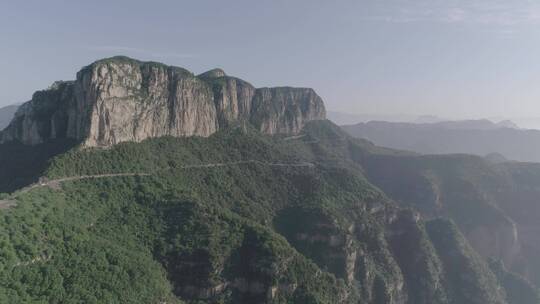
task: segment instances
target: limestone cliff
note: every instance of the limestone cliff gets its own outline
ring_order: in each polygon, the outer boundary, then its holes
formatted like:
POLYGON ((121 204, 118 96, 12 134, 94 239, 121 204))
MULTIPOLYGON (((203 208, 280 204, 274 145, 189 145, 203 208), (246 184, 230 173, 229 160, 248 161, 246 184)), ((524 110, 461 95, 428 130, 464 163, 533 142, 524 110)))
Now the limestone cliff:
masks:
POLYGON ((325 119, 325 109, 322 100, 312 89, 283 87, 257 89, 247 82, 227 75, 219 68, 197 76, 184 69, 151 62, 142 62, 125 57, 114 57, 95 62, 79 71, 75 81, 54 83, 49 89, 35 93, 31 101, 21 106, 11 123, 0 135, 0 142, 17 141, 31 145, 58 138, 71 138, 81 141, 85 147, 108 146, 127 141, 141 141, 147 138, 165 136, 208 136, 220 129, 239 122, 248 122, 266 134, 297 134, 307 121, 325 119))

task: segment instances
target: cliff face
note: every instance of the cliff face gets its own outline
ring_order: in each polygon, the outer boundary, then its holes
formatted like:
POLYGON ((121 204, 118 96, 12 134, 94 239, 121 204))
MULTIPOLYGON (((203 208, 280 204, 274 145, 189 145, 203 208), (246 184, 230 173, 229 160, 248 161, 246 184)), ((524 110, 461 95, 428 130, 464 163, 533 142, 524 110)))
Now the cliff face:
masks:
POLYGON ((299 132, 307 121, 325 119, 324 105, 320 97, 311 89, 282 87, 257 89, 245 81, 227 76, 220 70, 215 70, 196 76, 184 69, 148 62, 141 62, 123 57, 115 57, 98 61, 82 69, 74 82, 57 82, 47 90, 36 92, 31 100, 20 108, 12 122, 0 135, 0 142, 17 141, 32 145, 56 138, 72 138, 83 142, 84 147, 107 146, 126 141, 141 141, 147 138, 165 136, 208 136, 220 129, 238 122, 249 122, 262 132, 269 134, 294 134, 299 132))

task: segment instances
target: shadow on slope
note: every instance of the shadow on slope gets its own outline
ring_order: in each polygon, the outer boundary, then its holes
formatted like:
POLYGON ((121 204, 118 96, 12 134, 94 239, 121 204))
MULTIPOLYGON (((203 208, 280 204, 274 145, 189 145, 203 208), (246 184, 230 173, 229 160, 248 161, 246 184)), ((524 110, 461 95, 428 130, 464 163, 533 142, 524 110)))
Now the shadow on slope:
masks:
POLYGON ((0 192, 11 192, 37 181, 47 167, 49 160, 55 156, 63 153, 74 147, 77 144, 73 141, 55 141, 32 146, 25 145, 15 142, 0 144, 0 192))

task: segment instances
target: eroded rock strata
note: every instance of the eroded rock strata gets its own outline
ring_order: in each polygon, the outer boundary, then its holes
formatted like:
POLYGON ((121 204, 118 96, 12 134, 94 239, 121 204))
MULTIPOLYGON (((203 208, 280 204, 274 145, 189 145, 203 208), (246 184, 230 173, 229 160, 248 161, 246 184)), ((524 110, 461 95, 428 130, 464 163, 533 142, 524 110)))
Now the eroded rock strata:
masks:
POLYGON ((114 57, 95 62, 79 71, 75 81, 54 83, 49 89, 34 93, 32 100, 21 106, 10 125, 0 134, 0 142, 17 141, 31 145, 39 144, 51 139, 68 138, 79 140, 87 147, 108 146, 127 141, 139 142, 148 138, 164 136, 208 136, 220 129, 239 122, 250 123, 265 134, 297 134, 308 121, 325 119, 325 109, 322 100, 312 89, 284 87, 257 89, 247 82, 227 75, 221 70, 213 70, 197 76, 184 69, 151 62, 142 62, 124 57, 114 57))

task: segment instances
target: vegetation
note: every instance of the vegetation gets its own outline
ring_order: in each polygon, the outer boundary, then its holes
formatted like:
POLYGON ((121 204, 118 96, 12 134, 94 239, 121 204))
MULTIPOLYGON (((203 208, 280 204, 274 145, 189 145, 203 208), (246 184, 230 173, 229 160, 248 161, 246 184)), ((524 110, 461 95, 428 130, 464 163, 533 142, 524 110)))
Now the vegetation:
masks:
POLYGON ((90 69, 91 69, 100 64, 107 65, 118 63, 124 64, 128 64, 136 66, 140 66, 142 68, 160 68, 165 70, 169 69, 181 75, 194 77, 193 73, 192 73, 185 69, 180 67, 173 66, 169 66, 162 63, 150 61, 141 61, 125 56, 112 56, 114 57, 105 58, 97 61, 81 69, 81 74, 90 69))
POLYGON ((493 287, 498 285, 497 278, 490 270, 486 262, 472 250, 455 225, 451 221, 440 219, 427 222, 427 230, 436 249, 447 272, 445 283, 448 284, 450 292, 449 297, 453 303, 505 303, 506 294, 504 294, 504 290, 494 290, 493 287))
MULTIPOLYGON (((415 303, 467 303, 445 295, 454 295, 464 283, 447 274, 451 268, 473 273, 473 284, 482 284, 481 293, 469 295, 490 303, 500 303, 496 290, 500 287, 489 269, 463 268, 456 265, 482 265, 463 239, 445 244, 436 243, 445 236, 415 220, 414 213, 404 213, 363 176, 364 169, 357 160, 367 158, 379 149, 366 142, 350 139, 328 122, 309 124, 298 140, 264 136, 244 125, 214 134, 208 138, 159 138, 138 143, 123 143, 108 149, 71 149, 41 163, 41 168, 26 175, 33 177, 44 175, 50 179, 112 173, 144 173, 149 175, 93 178, 63 182, 60 189, 40 187, 28 192, 15 192, 9 197, 16 200, 17 206, 0 212, 0 303, 182 303, 385 303, 409 299, 415 303), (446 254, 446 249, 461 252, 456 258, 446 254), (406 267, 410 261, 418 261, 412 269, 406 267)), ((47 147, 46 151, 64 151, 66 146, 47 147)), ((8 158, 29 157, 5 152, 8 158)), ((381 149, 380 154, 395 155, 392 151, 381 149)), ((0 151, 13 148, 0 145, 0 151)))
MULTIPOLYGON (((51 178, 112 172, 151 172, 153 176, 113 178, 65 182, 62 191, 41 189, 18 195, 18 206, 2 214, 2 293, 5 301, 13 303, 37 300, 49 303, 105 302, 110 303, 147 303, 161 299, 169 301, 174 295, 187 299, 200 297, 222 283, 255 277, 265 286, 295 286, 290 295, 277 292, 276 299, 300 298, 308 301, 334 303, 344 285, 328 273, 317 277, 318 267, 296 252, 285 240, 270 229, 272 214, 284 204, 301 202, 304 193, 315 189, 304 189, 303 177, 313 180, 318 174, 316 169, 273 167, 264 164, 272 161, 284 163, 294 160, 287 149, 270 150, 273 139, 248 134, 244 136, 238 130, 208 139, 158 139, 139 144, 122 144, 110 150, 81 151, 76 149, 54 158, 45 173, 51 178), (182 168, 185 164, 224 163, 244 159, 257 159, 262 162, 211 168, 182 168), (247 257, 253 259, 252 264, 245 265, 247 257)), ((238 293, 220 295, 223 301, 234 301, 246 295, 238 293)), ((267 297, 265 289, 261 297, 267 297)))

